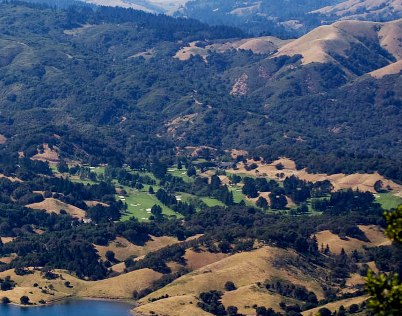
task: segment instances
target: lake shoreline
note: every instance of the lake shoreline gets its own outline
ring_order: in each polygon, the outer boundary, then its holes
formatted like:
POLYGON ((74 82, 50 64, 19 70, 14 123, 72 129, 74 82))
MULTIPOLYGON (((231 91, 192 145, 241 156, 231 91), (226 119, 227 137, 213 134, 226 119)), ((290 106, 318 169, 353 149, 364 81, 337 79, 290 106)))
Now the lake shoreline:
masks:
POLYGON ((138 305, 139 304, 134 301, 129 299, 107 298, 89 297, 71 296, 68 296, 61 298, 46 302, 47 303, 41 304, 28 304, 26 305, 13 302, 12 302, 5 304, 0 304, 0 306, 9 305, 17 307, 25 308, 38 307, 44 307, 51 306, 57 304, 66 304, 70 301, 94 301, 113 302, 125 304, 129 305, 133 308, 137 307, 138 305))
POLYGON ((89 314, 94 314, 102 316, 123 316, 121 315, 131 316, 136 315, 133 310, 135 306, 132 301, 111 299, 85 298, 71 298, 54 301, 48 304, 36 305, 24 305, 12 303, 8 304, 0 304, 0 314, 8 316, 20 315, 23 309, 23 314, 29 316, 46 315, 50 315, 67 316, 72 315, 85 316, 89 314))

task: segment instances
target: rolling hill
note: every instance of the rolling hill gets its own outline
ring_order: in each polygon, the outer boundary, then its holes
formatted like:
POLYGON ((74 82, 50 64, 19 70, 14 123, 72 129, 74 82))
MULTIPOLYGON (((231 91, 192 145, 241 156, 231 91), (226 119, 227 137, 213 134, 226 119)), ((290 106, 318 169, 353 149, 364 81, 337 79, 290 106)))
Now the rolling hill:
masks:
POLYGON ((221 24, 236 26, 252 34, 262 34, 287 36, 288 37, 299 35, 304 33, 320 23, 310 12, 328 5, 338 4, 339 0, 326 0, 322 1, 306 0, 296 1, 290 5, 288 0, 281 0, 277 1, 269 0, 258 1, 252 0, 243 1, 197 0, 187 2, 182 8, 177 11, 176 15, 186 16, 198 19, 214 25, 221 24))
MULTIPOLYGON (((311 10, 320 9, 316 1, 304 0, 280 10, 288 1, 219 1, 207 0, 203 13, 216 19, 222 16, 247 25, 246 30, 260 34, 268 26, 278 34, 304 34, 288 41, 271 35, 253 36, 233 26, 208 25, 197 20, 146 13, 148 2, 131 2, 127 6, 141 5, 140 10, 109 6, 76 5, 62 9, 31 3, 0 2, 0 291, 11 303, 27 303, 26 295, 35 306, 72 296, 137 301, 134 311, 146 315, 237 315, 311 315, 324 306, 336 312, 343 304, 363 313, 365 309, 364 277, 369 268, 383 273, 402 272, 401 251, 384 233, 383 210, 392 210, 401 201, 402 165, 401 127, 402 109, 402 20, 379 22, 341 20, 327 26, 312 18, 311 10)), ((180 13, 201 4, 191 1, 180 13)), ((339 4, 330 0, 325 5, 339 4)))
POLYGON ((328 62, 342 64, 336 59, 336 55, 348 59, 353 51, 362 50, 366 50, 367 56, 374 47, 378 50, 374 52, 378 58, 384 57, 384 62, 389 64, 398 61, 402 59, 402 39, 399 34, 402 32, 402 20, 398 20, 386 23, 381 23, 357 21, 341 21, 328 26, 322 26, 315 29, 307 34, 292 42, 279 48, 278 52, 276 56, 286 55, 290 56, 299 55, 303 55, 302 63, 307 64, 315 62, 322 63, 328 62))
POLYGON ((402 17, 402 2, 398 0, 337 0, 315 1, 304 0, 302 1, 293 1, 291 6, 287 0, 275 1, 271 0, 255 1, 223 1, 211 0, 207 1, 199 0, 195 0, 187 3, 178 12, 183 15, 199 19, 212 24, 217 24, 221 23, 229 25, 234 25, 254 34, 267 34, 285 36, 299 36, 321 25, 327 25, 342 20, 355 20, 376 21, 380 22, 396 20, 402 17))
POLYGON ((388 177, 402 179, 398 161, 401 157, 399 125, 401 89, 398 67, 401 54, 400 39, 401 20, 384 23, 341 21, 328 26, 322 26, 295 40, 284 41, 273 37, 248 38, 241 30, 228 27, 211 27, 193 20, 151 15, 140 11, 102 7, 95 10, 83 7, 53 12, 49 9, 32 5, 3 5, 0 24, 8 28, 1 41, 0 54, 1 80, 0 133, 6 141, 1 146, 5 151, 22 152, 28 157, 42 157, 37 147, 47 144, 58 151, 56 159, 71 157, 90 157, 97 163, 114 161, 119 164, 132 160, 149 161, 163 153, 173 153, 177 147, 202 146, 224 149, 238 148, 252 151, 273 160, 281 156, 292 158, 301 166, 322 173, 378 172, 388 177), (355 156, 346 167, 335 154, 355 156), (34 137, 26 137, 27 130, 34 137))
POLYGON ((318 14, 329 21, 340 20, 355 20, 378 21, 389 21, 401 18, 402 16, 402 0, 366 0, 362 1, 358 0, 348 0, 335 5, 329 6, 313 11, 314 14, 318 14))
POLYGON ((185 4, 189 0, 132 0, 128 1, 122 0, 81 0, 83 2, 100 6, 106 6, 117 7, 130 8, 147 12, 160 14, 161 13, 168 14, 172 14, 185 4))

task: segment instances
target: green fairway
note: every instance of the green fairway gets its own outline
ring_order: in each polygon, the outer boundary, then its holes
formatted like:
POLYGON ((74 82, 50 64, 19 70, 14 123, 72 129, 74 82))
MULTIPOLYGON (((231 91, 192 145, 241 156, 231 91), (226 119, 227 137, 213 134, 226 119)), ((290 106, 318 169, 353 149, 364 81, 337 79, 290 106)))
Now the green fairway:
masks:
POLYGON ((247 198, 242 192, 242 187, 237 185, 233 185, 235 186, 229 186, 229 190, 233 193, 234 202, 236 203, 240 203, 242 200, 247 204, 245 205, 254 206, 247 198))
MULTIPOLYGON (((156 204, 161 206, 163 210, 163 214, 169 216, 174 216, 181 217, 181 215, 176 213, 172 210, 159 202, 155 196, 148 193, 148 187, 144 188, 141 192, 128 187, 124 187, 128 195, 124 198, 123 202, 127 203, 128 207, 127 211, 123 215, 121 219, 122 221, 127 220, 132 217, 136 217, 140 221, 147 221, 150 215, 149 210, 156 204)), ((120 199, 118 194, 116 199, 120 199)))
POLYGON ((140 170, 132 169, 130 167, 126 167, 125 170, 132 174, 138 174, 143 177, 148 177, 155 181, 156 182, 158 182, 158 180, 154 175, 154 174, 148 171, 144 171, 140 170))
POLYGON ((90 171, 95 173, 98 176, 105 173, 105 168, 104 166, 101 166, 97 167, 90 167, 90 171))
POLYGON ((188 202, 191 198, 197 198, 204 202, 208 207, 220 206, 224 206, 226 205, 222 202, 214 198, 206 197, 197 197, 197 196, 186 193, 179 192, 178 194, 177 192, 177 196, 180 196, 182 201, 184 202, 188 202))
POLYGON ((49 164, 50 169, 51 169, 54 174, 59 174, 58 168, 56 164, 49 164))
POLYGON ((213 198, 207 197, 203 197, 199 198, 209 207, 220 206, 225 206, 225 204, 218 200, 213 198))
POLYGON ((377 203, 380 203, 383 209, 388 210, 395 208, 400 205, 402 204, 402 198, 394 195, 393 193, 389 192, 385 193, 379 193, 375 194, 377 203))
POLYGON ((97 183, 91 180, 85 179, 81 179, 77 176, 71 176, 70 175, 69 180, 76 183, 81 183, 85 185, 93 185, 97 183))
POLYGON ((183 166, 183 169, 179 170, 176 165, 175 166, 168 168, 168 173, 176 177, 182 178, 185 182, 189 183, 193 181, 192 180, 191 178, 187 176, 187 172, 185 168, 183 166))

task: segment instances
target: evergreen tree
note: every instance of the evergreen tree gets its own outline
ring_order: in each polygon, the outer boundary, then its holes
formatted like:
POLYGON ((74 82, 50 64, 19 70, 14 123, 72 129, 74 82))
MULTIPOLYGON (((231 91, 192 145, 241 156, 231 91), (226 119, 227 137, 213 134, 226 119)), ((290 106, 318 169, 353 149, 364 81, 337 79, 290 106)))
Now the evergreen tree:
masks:
POLYGON ((263 209, 263 210, 267 210, 269 207, 269 205, 267 201, 264 197, 259 197, 256 203, 257 207, 259 207, 263 209))
POLYGON ((152 206, 151 210, 151 214, 158 218, 159 216, 160 218, 162 214, 162 210, 161 206, 155 204, 155 205, 152 206))
POLYGON ((250 178, 246 177, 243 181, 244 181, 244 185, 242 189, 242 193, 248 197, 250 198, 254 198, 258 197, 258 193, 254 180, 250 178))
POLYGON ((187 170, 187 176, 191 177, 196 175, 196 170, 194 166, 189 166, 189 168, 187 170))
POLYGON ((286 208, 287 204, 287 200, 285 196, 281 194, 276 194, 275 192, 271 192, 269 196, 271 203, 271 208, 274 209, 281 210, 286 208))

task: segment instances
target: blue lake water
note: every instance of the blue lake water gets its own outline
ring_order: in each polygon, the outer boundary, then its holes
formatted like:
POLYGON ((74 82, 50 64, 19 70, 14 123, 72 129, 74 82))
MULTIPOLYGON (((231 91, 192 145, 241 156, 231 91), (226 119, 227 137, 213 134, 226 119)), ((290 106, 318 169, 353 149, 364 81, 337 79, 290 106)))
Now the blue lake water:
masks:
POLYGON ((130 310, 132 306, 122 303, 109 301, 85 300, 73 300, 62 303, 48 306, 30 307, 21 307, 10 305, 0 305, 0 315, 3 316, 132 316, 130 310))

